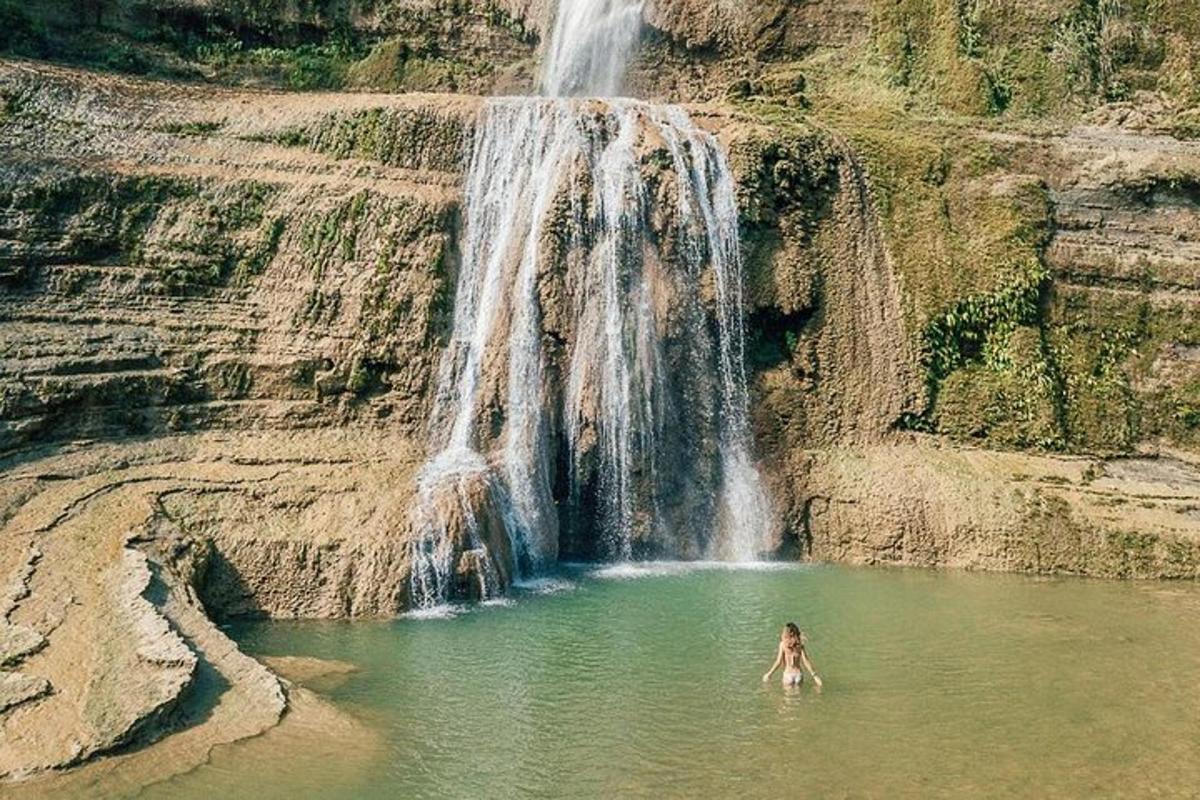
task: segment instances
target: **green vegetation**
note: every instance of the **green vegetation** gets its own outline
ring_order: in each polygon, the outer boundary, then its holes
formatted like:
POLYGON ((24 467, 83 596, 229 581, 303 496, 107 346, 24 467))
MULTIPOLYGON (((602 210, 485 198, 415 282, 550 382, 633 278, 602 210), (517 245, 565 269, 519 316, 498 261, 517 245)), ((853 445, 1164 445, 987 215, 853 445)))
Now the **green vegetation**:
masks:
POLYGON ((459 169, 465 132, 461 118, 451 115, 442 115, 428 109, 393 109, 375 108, 346 114, 331 114, 324 117, 319 125, 307 136, 307 144, 317 151, 338 158, 358 158, 376 161, 392 166, 415 168, 441 168, 451 171, 459 169))
POLYGON ((1040 294, 1048 276, 1039 264, 1032 264, 1027 273, 1011 284, 988 294, 967 296, 927 324, 925 334, 928 371, 934 381, 943 380, 956 370, 969 363, 977 362, 997 371, 1011 366, 1007 345, 1010 337, 1020 327, 1038 323, 1040 294))
POLYGON ((311 141, 311 133, 300 127, 296 127, 269 134, 258 134, 239 137, 246 141, 252 141, 264 143, 275 144, 286 147, 304 147, 309 145, 311 141))
MULTIPOLYGON (((871 47, 820 50, 730 88, 729 98, 744 110, 774 125, 813 125, 844 141, 864 161, 894 265, 902 283, 905 319, 923 356, 927 392, 925 410, 901 421, 901 425, 995 446, 1123 453, 1151 437, 1197 443, 1197 386, 1166 375, 1147 380, 1164 348, 1200 345, 1200 321, 1179 307, 1154 301, 1153 282, 1111 296, 1059 287, 1042 261, 1054 214, 1035 148, 1024 144, 1023 135, 1072 124, 1095 105, 1124 100, 1145 89, 1162 93, 1161 122, 1183 137, 1199 134, 1200 16, 1192 3, 1132 0, 1054 0, 1040 4, 986 3, 975 0, 880 0, 873 2, 871 47), (787 85, 803 75, 802 104, 787 85)), ((770 362, 796 354, 797 333, 808 317, 757 321, 750 347, 770 362)), ((1199 196, 1194 175, 1162 175, 1126 189, 1135 203, 1151 204, 1166 196, 1191 203, 1199 196)), ((771 207, 770 194, 751 185, 749 191, 768 200, 744 202, 752 264, 758 248, 754 225, 771 207)), ((821 213, 819 188, 803 185, 799 202, 821 213)))
POLYGON ((1172 409, 1175 420, 1188 430, 1200 432, 1200 381, 1194 381, 1183 388, 1180 398, 1172 409))
MULTIPOLYGON (((18 214, 32 229, 61 232, 52 252, 54 258, 70 258, 85 262, 123 263, 155 269, 171 292, 185 293, 223 285, 244 285, 252 276, 260 274, 276 253, 286 228, 283 218, 266 215, 277 189, 253 180, 214 188, 192 180, 162 177, 129 178, 85 173, 80 175, 47 174, 0 194, 0 207, 18 214)), ((43 257, 39 249, 21 253, 24 259, 35 262, 43 257)))
POLYGON ((1101 100, 1123 100, 1137 90, 1160 90, 1186 103, 1198 101, 1200 17, 1192 0, 1049 0, 1040 3, 986 2, 979 0, 874 0, 871 5, 877 51, 893 82, 929 96, 946 109, 969 114, 1000 114, 1011 110, 1024 115, 1054 115, 1101 100))
POLYGON ((1164 304, 1156 299, 1152 286, 1114 296, 1062 288, 1047 316, 1048 339, 1064 372, 1069 400, 1068 425, 1073 441, 1093 449, 1131 449, 1140 439, 1161 437, 1184 444, 1200 444, 1200 432, 1190 411, 1200 399, 1200 381, 1160 370, 1159 358, 1175 349, 1200 347, 1200 318, 1186 306, 1164 304))
POLYGON ((311 325, 319 325, 331 323, 340 312, 342 298, 339 290, 326 291, 319 287, 314 287, 307 295, 303 306, 296 319, 296 323, 305 323, 311 325))
POLYGON ((495 3, 440 0, 423 9, 376 0, 224 0, 214 3, 160 3, 153 0, 87 0, 87 7, 69 8, 10 0, 0 0, 0 54, 50 59, 123 73, 237 84, 269 85, 295 90, 339 89, 350 85, 388 90, 466 90, 479 87, 495 73, 496 42, 505 41, 514 58, 531 53, 537 36, 495 3), (455 15, 477 32, 472 39, 456 33, 446 37, 443 24, 447 15, 455 15))
POLYGON ((210 121, 191 121, 165 124, 157 128, 158 132, 187 137, 203 137, 211 135, 219 130, 224 126, 224 122, 210 121))
POLYGON ((316 280, 320 280, 327 268, 336 263, 343 263, 355 259, 359 223, 368 202, 369 194, 363 190, 330 209, 323 209, 320 213, 309 218, 303 223, 300 233, 301 248, 316 280))
MULTIPOLYGON (((194 183, 179 179, 147 177, 113 179, 108 176, 85 173, 81 174, 45 174, 0 192, 0 207, 26 220, 25 224, 34 230, 58 231, 55 247, 60 255, 85 261, 131 261, 137 258, 144 238, 163 206, 193 195, 198 190, 194 183)), ((19 251, 25 259, 35 262, 43 257, 38 249, 19 251)))
POLYGON ((280 216, 266 222, 261 228, 261 235, 255 237, 252 243, 237 260, 232 270, 230 284, 244 287, 253 277, 261 274, 277 253, 280 241, 286 229, 286 220, 280 216))
POLYGON ((470 2, 466 0, 442 0, 425 8, 387 6, 383 13, 391 34, 374 44, 369 53, 352 67, 348 75, 348 85, 387 91, 481 92, 504 62, 510 63, 530 57, 538 41, 538 35, 494 1, 470 2), (445 20, 451 16, 458 22, 453 31, 446 31, 445 20))
POLYGON ((364 53, 360 46, 350 40, 331 44, 305 44, 289 48, 273 47, 245 48, 240 40, 232 39, 225 42, 200 46, 194 53, 196 62, 212 71, 217 79, 233 82, 249 78, 295 90, 335 89, 344 85, 351 67, 364 53))
POLYGON ((20 98, 0 91, 0 126, 15 118, 19 115, 21 108, 20 98))
POLYGON ((153 232, 136 255, 135 263, 154 267, 162 272, 164 281, 174 291, 185 293, 215 286, 243 285, 252 277, 260 273, 274 256, 285 229, 282 219, 267 217, 267 208, 277 192, 276 187, 252 181, 202 190, 194 196, 161 209, 156 217, 153 232))
POLYGON ((45 57, 50 49, 48 32, 46 26, 29 15, 27 9, 28 4, 19 0, 0 0, 0 52, 29 57, 45 57))
POLYGON ((416 50, 404 39, 388 39, 378 44, 348 71, 348 78, 351 85, 383 90, 432 91, 462 91, 481 84, 496 68, 485 59, 465 59, 441 53, 434 38, 427 41, 434 47, 416 50))
POLYGON ((347 381, 347 390, 353 394, 361 397, 375 391, 380 387, 382 379, 382 366, 360 355, 353 360, 347 381))

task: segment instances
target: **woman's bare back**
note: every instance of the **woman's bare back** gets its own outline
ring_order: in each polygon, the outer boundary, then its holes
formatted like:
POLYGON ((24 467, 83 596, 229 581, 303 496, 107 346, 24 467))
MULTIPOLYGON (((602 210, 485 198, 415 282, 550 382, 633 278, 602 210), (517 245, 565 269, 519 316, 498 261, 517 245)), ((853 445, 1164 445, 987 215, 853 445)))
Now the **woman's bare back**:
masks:
POLYGON ((814 682, 819 689, 822 683, 804 647, 804 635, 794 623, 789 623, 782 632, 775 660, 763 678, 764 683, 782 666, 784 671, 783 681, 786 686, 799 686, 803 679, 805 669, 812 674, 814 682))
POLYGON ((802 670, 802 662, 803 646, 796 648, 790 648, 785 645, 780 645, 783 652, 784 666, 785 670, 792 671, 798 671, 802 670))

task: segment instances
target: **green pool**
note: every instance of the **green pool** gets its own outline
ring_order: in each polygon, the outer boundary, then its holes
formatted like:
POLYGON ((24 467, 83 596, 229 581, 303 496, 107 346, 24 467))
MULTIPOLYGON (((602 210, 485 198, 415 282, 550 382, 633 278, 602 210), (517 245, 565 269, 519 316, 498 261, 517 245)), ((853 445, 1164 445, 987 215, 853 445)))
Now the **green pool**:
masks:
POLYGON ((354 736, 338 728, 220 750, 211 765, 142 792, 142 798, 536 798, 679 797, 1196 796, 1200 791, 1200 588, 1189 584, 1123 583, 940 572, 791 567, 752 569, 658 565, 568 574, 507 601, 450 617, 377 623, 260 623, 231 629, 246 650, 260 656, 303 655, 350 662, 360 669, 322 695, 362 725, 354 736), (792 618, 804 627, 826 688, 788 693, 759 679, 772 658, 779 626, 792 618))

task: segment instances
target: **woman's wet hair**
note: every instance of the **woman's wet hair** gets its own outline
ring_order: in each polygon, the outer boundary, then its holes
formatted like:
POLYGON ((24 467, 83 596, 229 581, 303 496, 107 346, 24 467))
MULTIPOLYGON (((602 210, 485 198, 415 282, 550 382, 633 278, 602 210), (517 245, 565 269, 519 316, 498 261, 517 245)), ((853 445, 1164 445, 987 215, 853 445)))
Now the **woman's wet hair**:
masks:
POLYGON ((783 634, 783 639, 789 650, 795 651, 799 651, 806 641, 806 637, 802 630, 793 622, 788 622, 785 626, 783 634))

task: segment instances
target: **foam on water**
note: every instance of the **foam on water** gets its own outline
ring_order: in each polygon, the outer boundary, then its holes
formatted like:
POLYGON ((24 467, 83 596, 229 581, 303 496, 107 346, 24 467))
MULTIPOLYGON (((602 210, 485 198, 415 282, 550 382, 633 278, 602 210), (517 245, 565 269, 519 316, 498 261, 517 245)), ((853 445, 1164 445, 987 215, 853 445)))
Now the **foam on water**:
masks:
POLYGON ((426 607, 418 607, 400 615, 400 619, 419 620, 443 620, 455 618, 469 611, 467 607, 460 605, 448 603, 443 603, 426 607))
POLYGON ((764 561, 733 562, 729 561, 649 561, 645 562, 627 562, 588 568, 586 573, 591 577, 610 580, 626 580, 691 574, 696 572, 717 571, 769 572, 798 571, 812 568, 807 565, 794 562, 764 561))
POLYGON ((439 621, 456 619, 483 609, 506 608, 518 605, 513 597, 500 596, 480 601, 477 605, 472 605, 457 603, 445 603, 425 608, 417 608, 399 615, 399 619, 417 621, 439 621))
POLYGON ((578 583, 567 579, 548 577, 541 577, 514 582, 514 588, 524 594, 541 595, 549 595, 572 591, 578 588, 578 583))

